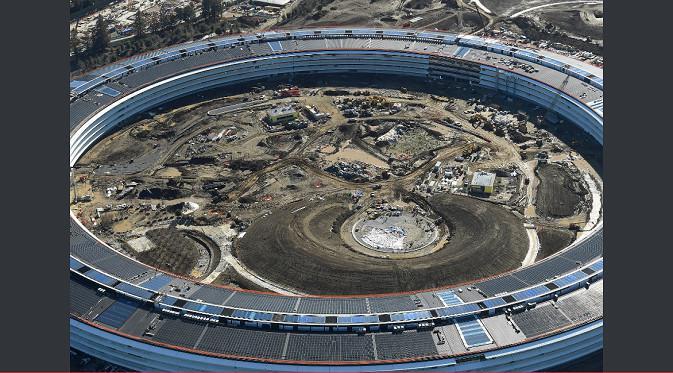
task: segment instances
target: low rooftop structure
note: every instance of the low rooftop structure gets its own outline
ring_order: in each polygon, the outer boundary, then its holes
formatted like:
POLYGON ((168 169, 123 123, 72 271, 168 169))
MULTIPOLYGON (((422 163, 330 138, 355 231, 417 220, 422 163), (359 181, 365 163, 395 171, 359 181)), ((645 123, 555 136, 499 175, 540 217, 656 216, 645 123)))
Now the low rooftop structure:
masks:
POLYGON ((290 106, 282 106, 276 107, 271 109, 267 111, 267 119, 271 124, 275 124, 287 122, 298 118, 298 114, 294 108, 290 106))
POLYGON ((480 171, 476 171, 473 175, 470 185, 470 192, 479 193, 484 193, 489 194, 493 192, 493 188, 495 181, 496 176, 495 173, 491 173, 480 171))

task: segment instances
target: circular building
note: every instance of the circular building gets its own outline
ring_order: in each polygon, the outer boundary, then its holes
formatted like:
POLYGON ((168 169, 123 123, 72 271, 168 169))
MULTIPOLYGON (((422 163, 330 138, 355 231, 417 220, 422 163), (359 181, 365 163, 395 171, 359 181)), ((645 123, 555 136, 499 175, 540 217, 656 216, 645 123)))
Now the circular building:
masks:
MULTIPOLYGON (((602 349, 603 304, 602 299, 603 264, 602 225, 600 218, 570 246, 534 264, 493 277, 447 287, 405 293, 340 296, 290 296, 207 285, 144 265, 94 237, 71 211, 70 276, 71 296, 70 340, 71 347, 127 368, 138 370, 376 371, 403 370, 544 370, 602 349)), ((329 74, 383 74, 392 78, 417 77, 431 82, 457 80, 531 102, 555 113, 602 143, 602 79, 580 63, 478 37, 424 31, 351 28, 267 32, 214 39, 179 45, 106 66, 71 82, 70 133, 70 166, 98 141, 117 130, 130 119, 165 103, 216 87, 274 77, 329 74), (518 63, 499 64, 504 58, 518 63)), ((404 237, 413 234, 401 221, 387 226, 363 225, 362 243, 372 248, 393 250, 406 248, 404 237)), ((433 241, 430 237, 408 249, 420 249, 433 241)))

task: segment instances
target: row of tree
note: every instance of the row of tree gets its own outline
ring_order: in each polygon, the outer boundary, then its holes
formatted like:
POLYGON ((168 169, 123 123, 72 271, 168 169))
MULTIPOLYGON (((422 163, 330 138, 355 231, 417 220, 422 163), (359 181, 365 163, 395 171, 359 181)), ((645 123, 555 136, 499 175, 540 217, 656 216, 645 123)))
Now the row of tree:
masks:
POLYGON ((85 9, 91 7, 95 4, 95 0, 71 0, 69 10, 70 8, 70 13, 75 13, 85 9))
POLYGON ((208 22, 215 22, 221 18, 224 11, 224 6, 222 0, 202 0, 202 17, 208 22))
MULTIPOLYGON (((160 8, 158 13, 154 13, 147 15, 140 11, 135 14, 135 19, 131 28, 137 40, 143 39, 148 33, 157 33, 163 30, 169 29, 177 24, 182 23, 191 25, 199 21, 196 16, 196 11, 193 5, 189 4, 183 7, 172 8, 164 3, 160 8)), ((70 40, 70 47, 73 58, 77 60, 83 56, 88 55, 96 55, 105 52, 109 46, 110 42, 110 35, 108 28, 108 23, 103 17, 99 15, 92 31, 83 39, 79 37, 76 28, 71 31, 70 40)), ((209 24, 217 22, 221 19, 224 9, 223 0, 202 0, 202 20, 209 24)))
POLYGON ((134 21, 130 28, 134 36, 119 42, 111 46, 109 22, 99 16, 92 30, 83 37, 78 36, 76 29, 70 33, 71 70, 77 70, 94 68, 132 55, 178 43, 185 42, 204 35, 213 34, 238 33, 242 24, 239 20, 233 20, 221 21, 224 10, 222 0, 202 0, 202 7, 203 11, 200 17, 196 16, 195 8, 190 4, 183 7, 172 8, 166 5, 162 5, 157 12, 150 13, 140 11, 136 12, 134 21))

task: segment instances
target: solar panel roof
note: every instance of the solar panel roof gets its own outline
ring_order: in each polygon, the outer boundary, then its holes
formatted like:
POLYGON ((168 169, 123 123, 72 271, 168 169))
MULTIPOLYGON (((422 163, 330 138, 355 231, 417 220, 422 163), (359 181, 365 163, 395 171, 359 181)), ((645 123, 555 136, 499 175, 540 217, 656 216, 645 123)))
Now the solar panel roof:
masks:
POLYGON ((120 328, 137 309, 139 305, 135 302, 125 299, 119 299, 98 316, 94 320, 115 328, 120 328))
POLYGON ((460 321, 455 324, 460 334, 466 348, 476 347, 489 344, 493 342, 492 338, 490 336, 479 319, 475 317, 471 317, 464 320, 460 321))
POLYGON ((96 270, 92 269, 85 273, 85 275, 91 279, 103 284, 110 286, 118 282, 117 280, 111 277, 96 270))

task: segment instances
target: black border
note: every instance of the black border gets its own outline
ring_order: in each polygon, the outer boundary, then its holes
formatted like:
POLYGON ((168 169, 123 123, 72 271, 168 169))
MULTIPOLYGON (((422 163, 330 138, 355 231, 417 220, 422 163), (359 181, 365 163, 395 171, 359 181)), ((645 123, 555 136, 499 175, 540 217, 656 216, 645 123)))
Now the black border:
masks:
POLYGON ((609 371, 620 370, 673 370, 673 352, 672 348, 673 326, 670 315, 673 304, 673 295, 671 291, 673 268, 673 244, 671 240, 673 203, 669 195, 673 168, 670 163, 673 137, 670 117, 667 113, 672 107, 673 82, 670 75, 672 56, 669 25, 673 3, 661 1, 641 3, 626 1, 609 1, 604 5, 605 27, 605 91, 604 140, 605 226, 604 245, 605 249, 604 326, 604 369, 609 371))
POLYGON ((69 367, 69 348, 68 317, 69 310, 68 281, 68 158, 66 150, 68 139, 68 1, 4 1, 3 5, 2 38, 2 107, 0 156, 2 169, 0 200, 3 213, 0 225, 2 258, 0 262, 2 304, 0 314, 3 341, 0 356, 0 370, 40 370, 67 371, 69 367))

